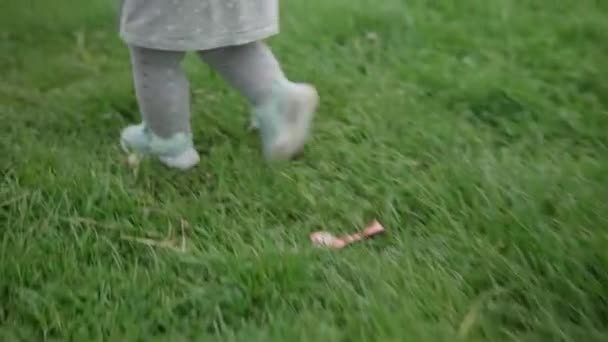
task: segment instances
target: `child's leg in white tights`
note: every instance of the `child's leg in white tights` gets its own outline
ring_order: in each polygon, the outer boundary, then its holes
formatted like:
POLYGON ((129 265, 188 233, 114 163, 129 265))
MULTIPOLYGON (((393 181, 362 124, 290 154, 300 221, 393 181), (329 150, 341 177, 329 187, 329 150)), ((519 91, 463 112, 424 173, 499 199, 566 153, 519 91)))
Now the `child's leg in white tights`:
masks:
POLYGON ((227 81, 250 101, 254 108, 252 126, 260 129, 264 152, 269 159, 289 159, 301 150, 308 137, 310 125, 318 102, 318 96, 315 89, 307 85, 289 82, 284 75, 279 64, 268 47, 263 42, 256 42, 243 45, 233 46, 199 52, 200 57, 224 77, 227 81))
POLYGON ((201 158, 193 147, 190 129, 190 94, 189 83, 181 66, 185 52, 166 51, 130 46, 131 57, 136 95, 143 122, 138 125, 129 126, 121 132, 121 143, 124 149, 137 155, 150 154, 157 156, 165 165, 180 169, 187 169, 197 164, 201 158))
POLYGON ((131 46, 130 49, 135 88, 139 107, 143 121, 153 133, 162 138, 168 139, 177 133, 190 133, 190 91, 189 82, 181 65, 185 52, 155 50, 131 46))
POLYGON ((197 52, 201 58, 215 70, 232 86, 248 99, 252 105, 257 106, 261 104, 270 97, 274 82, 284 80, 284 75, 278 62, 268 47, 263 42, 256 42, 248 44, 203 51, 197 52))

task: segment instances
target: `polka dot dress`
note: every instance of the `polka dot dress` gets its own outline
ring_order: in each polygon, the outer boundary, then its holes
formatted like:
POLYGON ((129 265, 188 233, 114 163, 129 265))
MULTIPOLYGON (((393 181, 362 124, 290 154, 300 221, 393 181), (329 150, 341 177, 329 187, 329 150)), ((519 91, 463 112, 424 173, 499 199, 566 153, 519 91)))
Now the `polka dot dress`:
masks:
POLYGON ((207 50, 221 47, 244 44, 264 39, 278 33, 279 28, 278 19, 278 0, 122 0, 120 15, 120 36, 130 45, 153 49, 177 51, 207 50))

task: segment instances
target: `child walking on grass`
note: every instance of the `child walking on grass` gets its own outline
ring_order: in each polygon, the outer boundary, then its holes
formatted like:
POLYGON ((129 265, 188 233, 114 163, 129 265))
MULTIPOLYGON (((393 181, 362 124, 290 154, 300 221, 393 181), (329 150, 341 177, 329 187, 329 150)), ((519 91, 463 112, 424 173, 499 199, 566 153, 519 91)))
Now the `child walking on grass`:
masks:
POLYGON ((284 75, 279 64, 268 47, 262 40, 278 33, 278 0, 122 0, 120 20, 120 35, 129 47, 137 99, 143 122, 125 128, 121 134, 121 144, 126 151, 156 156, 167 166, 184 170, 194 166, 201 160, 193 145, 190 124, 190 94, 189 83, 181 65, 186 52, 195 51, 201 59, 213 68, 232 86, 248 99, 252 106, 252 126, 259 130, 264 155, 271 160, 290 159, 302 149, 308 137, 311 124, 318 102, 317 91, 310 85, 290 82, 284 75))

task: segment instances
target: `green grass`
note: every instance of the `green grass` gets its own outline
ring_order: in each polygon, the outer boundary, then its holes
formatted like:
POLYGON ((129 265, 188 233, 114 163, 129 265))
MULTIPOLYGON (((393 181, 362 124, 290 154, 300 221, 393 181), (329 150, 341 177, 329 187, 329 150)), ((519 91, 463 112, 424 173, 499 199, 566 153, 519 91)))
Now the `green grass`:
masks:
POLYGON ((284 165, 267 165, 260 156, 256 137, 243 130, 248 118, 245 102, 193 56, 186 61, 193 83, 195 144, 205 158, 197 169, 183 174, 168 170, 153 161, 146 161, 136 176, 127 167, 116 143, 120 128, 138 120, 126 50, 116 34, 116 14, 108 0, 2 0, 0 15, 0 287, 0 341, 87 340, 368 341, 608 341, 608 39, 607 1, 577 0, 475 0, 463 1, 383 0, 282 1, 282 34, 270 42, 291 78, 315 83, 323 97, 315 133, 303 159, 284 165), (388 229, 386 236, 336 253, 310 247, 309 234, 319 228, 343 233, 357 228, 378 217, 388 229))

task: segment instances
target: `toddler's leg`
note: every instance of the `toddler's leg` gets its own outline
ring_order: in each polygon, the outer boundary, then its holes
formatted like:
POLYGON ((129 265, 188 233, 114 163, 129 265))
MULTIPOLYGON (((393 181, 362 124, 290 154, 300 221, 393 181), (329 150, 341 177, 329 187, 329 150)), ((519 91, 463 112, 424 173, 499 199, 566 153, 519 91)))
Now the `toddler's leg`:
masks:
POLYGON ((153 133, 162 138, 170 138, 177 133, 190 133, 190 92, 189 83, 181 65, 185 52, 155 50, 131 46, 130 49, 136 95, 143 120, 153 133))
POLYGON ((126 150, 142 154, 149 154, 156 155, 162 162, 171 167, 186 169, 195 165, 200 159, 193 147, 190 125, 190 94, 189 83, 181 66, 185 53, 174 51, 164 51, 130 46, 131 57, 136 95, 143 122, 138 125, 129 126, 121 133, 121 143, 126 150))
POLYGON ((255 107, 265 102, 271 95, 274 82, 284 80, 285 77, 278 62, 268 47, 263 42, 257 42, 244 45, 235 46, 203 51, 199 51, 200 58, 222 75, 224 79, 250 101, 255 107))
POLYGON ((254 114, 252 123, 255 127, 259 126, 264 152, 269 159, 290 159, 302 149, 308 137, 310 127, 318 102, 318 96, 316 90, 310 85, 292 83, 286 79, 276 59, 268 47, 262 41, 248 44, 198 52, 201 58, 221 74, 229 83, 243 94, 254 105, 254 114))

